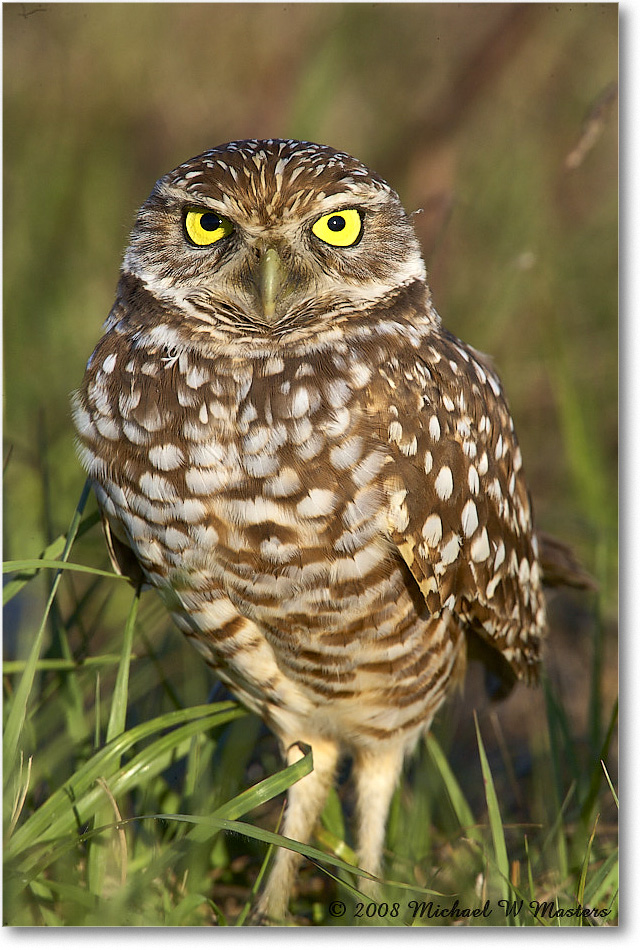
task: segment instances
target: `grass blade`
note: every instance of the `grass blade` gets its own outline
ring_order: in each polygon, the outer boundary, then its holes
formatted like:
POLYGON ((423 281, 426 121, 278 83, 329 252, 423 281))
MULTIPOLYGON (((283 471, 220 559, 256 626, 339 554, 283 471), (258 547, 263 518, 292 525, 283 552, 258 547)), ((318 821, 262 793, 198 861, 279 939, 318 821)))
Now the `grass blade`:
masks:
POLYGON ((465 831, 466 835, 481 844, 483 840, 481 832, 476 824, 472 813, 460 786, 438 742, 432 734, 428 734, 425 741, 427 749, 433 764, 440 775, 444 784, 457 819, 461 827, 465 831))
POLYGON ((115 685, 107 731, 106 740, 108 743, 124 732, 126 719, 130 665, 132 653, 134 632, 140 597, 140 590, 136 590, 125 627, 120 662, 115 685))
MULTIPOLYGON (((36 671, 36 666, 43 644, 49 614, 63 573, 59 569, 55 576, 42 620, 31 650, 23 673, 15 693, 5 728, 4 740, 3 767, 5 782, 10 777, 17 759, 19 741, 26 718, 29 699, 36 671)), ((64 563, 73 545, 90 489, 89 480, 85 484, 71 523, 60 562, 54 563, 64 563)))
POLYGON ((510 871, 502 821, 497 797, 491 772, 480 732, 478 720, 475 712, 475 725, 487 807, 496 863, 502 879, 502 897, 508 901, 510 894, 510 871))
MULTIPOLYGON (((169 748, 178 741, 185 738, 185 734, 175 735, 183 723, 187 723, 194 734, 218 726, 248 713, 235 703, 226 702, 172 711, 135 727, 122 734, 101 749, 76 771, 65 787, 57 789, 41 807, 35 812, 17 829, 5 848, 5 857, 9 860, 18 858, 22 853, 45 839, 53 838, 71 831, 77 826, 75 812, 80 801, 84 801, 89 811, 88 795, 97 797, 98 793, 94 786, 99 777, 108 778, 115 772, 115 765, 132 746, 162 730, 175 729, 165 739, 169 748)), ((120 771, 124 786, 116 788, 112 783, 112 793, 119 793, 134 784, 131 778, 139 768, 154 765, 143 757, 130 763, 127 770, 120 771)))
MULTIPOLYGON (((3 605, 5 605, 27 585, 39 572, 41 566, 40 561, 59 561, 65 548, 66 536, 60 535, 44 549, 39 559, 35 562, 38 566, 34 569, 27 570, 24 576, 14 578, 6 583, 3 588, 3 605)), ((95 511, 83 519, 79 525, 76 534, 76 538, 80 538, 100 520, 99 512, 95 511)))
POLYGON ((63 560, 41 559, 35 559, 30 559, 3 561, 3 573, 9 573, 29 571, 37 571, 41 569, 69 570, 119 580, 129 580, 124 575, 116 574, 115 572, 100 569, 87 565, 74 563, 63 560))

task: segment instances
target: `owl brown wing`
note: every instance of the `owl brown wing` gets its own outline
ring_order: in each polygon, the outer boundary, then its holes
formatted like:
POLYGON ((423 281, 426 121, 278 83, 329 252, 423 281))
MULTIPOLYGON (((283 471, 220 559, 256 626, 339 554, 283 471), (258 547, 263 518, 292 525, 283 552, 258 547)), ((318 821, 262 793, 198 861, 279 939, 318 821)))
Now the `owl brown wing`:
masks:
POLYGON ((536 674, 545 622, 536 539, 533 534, 530 503, 522 472, 522 461, 511 418, 497 378, 487 359, 437 326, 432 339, 419 350, 409 348, 382 368, 376 394, 380 412, 388 419, 387 438, 393 458, 387 485, 391 500, 390 519, 391 537, 412 573, 431 611, 448 609, 481 638, 482 643, 500 653, 518 677, 532 679, 536 674))

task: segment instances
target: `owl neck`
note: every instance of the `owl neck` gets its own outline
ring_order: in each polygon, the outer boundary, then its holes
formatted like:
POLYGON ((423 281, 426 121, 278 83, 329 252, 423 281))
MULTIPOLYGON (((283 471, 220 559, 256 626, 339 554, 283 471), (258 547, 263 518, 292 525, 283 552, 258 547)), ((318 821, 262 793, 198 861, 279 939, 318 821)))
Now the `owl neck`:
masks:
POLYGON ((272 332, 232 333, 226 328, 213 325, 211 317, 201 321, 190 314, 186 315, 150 292, 140 278, 130 273, 122 273, 118 287, 117 298, 105 326, 105 331, 126 335, 137 347, 154 350, 160 348, 177 353, 196 352, 208 358, 226 357, 243 361, 257 358, 300 357, 316 352, 349 350, 351 346, 370 349, 378 343, 385 345, 386 338, 400 342, 403 338, 416 347, 440 326, 440 318, 431 304, 430 292, 424 280, 414 280, 388 293, 377 302, 356 313, 353 308, 338 307, 313 323, 284 333, 272 332))

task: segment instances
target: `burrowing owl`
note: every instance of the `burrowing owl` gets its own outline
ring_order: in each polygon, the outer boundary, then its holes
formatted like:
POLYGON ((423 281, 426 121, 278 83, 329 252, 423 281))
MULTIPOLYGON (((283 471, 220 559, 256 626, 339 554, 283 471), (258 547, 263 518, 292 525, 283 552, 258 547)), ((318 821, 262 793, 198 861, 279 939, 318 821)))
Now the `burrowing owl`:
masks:
MULTIPOLYGON (((276 732, 286 758, 298 755, 298 740, 313 747, 314 771, 290 789, 283 834, 305 842, 320 814, 341 753, 351 753, 356 784, 358 856, 363 869, 379 874, 387 812, 404 758, 429 726, 459 668, 467 637, 486 645, 512 675, 530 681, 536 674, 545 621, 540 569, 520 451, 498 378, 485 358, 444 329, 431 301, 418 239, 395 191, 353 157, 325 146, 289 140, 249 140, 215 147, 160 178, 138 215, 123 264, 116 300, 73 404, 81 457, 94 485, 114 561, 158 589, 177 623, 224 682, 276 732)), ((262 899, 261 909, 274 920, 284 917, 299 861, 293 852, 280 850, 262 899)))

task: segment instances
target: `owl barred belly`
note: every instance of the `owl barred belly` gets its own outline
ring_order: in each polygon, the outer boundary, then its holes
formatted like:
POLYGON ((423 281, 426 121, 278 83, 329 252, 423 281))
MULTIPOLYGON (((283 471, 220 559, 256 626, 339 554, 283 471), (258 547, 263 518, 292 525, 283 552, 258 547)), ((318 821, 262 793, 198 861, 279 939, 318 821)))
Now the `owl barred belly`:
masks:
MULTIPOLYGON (((299 740, 312 745, 314 771, 290 788, 284 835, 305 842, 320 814, 341 753, 352 752, 357 796, 357 835, 360 866, 379 874, 387 811, 405 756, 428 727, 455 676, 467 637, 474 637, 500 660, 509 678, 535 679, 545 623, 539 559, 519 447, 498 379, 485 358, 447 332, 432 306, 419 247, 409 218, 389 185, 345 153, 307 143, 271 140, 233 143, 210 150, 161 179, 140 211, 123 264, 117 299, 73 404, 80 454, 95 488, 113 558, 123 571, 158 588, 177 624, 239 698, 272 726, 289 761, 299 740)), ((284 918, 299 858, 281 848, 259 908, 271 920, 284 918)))

